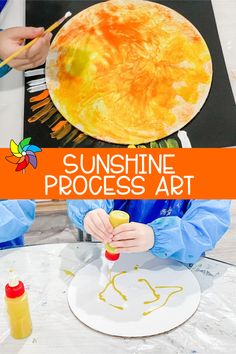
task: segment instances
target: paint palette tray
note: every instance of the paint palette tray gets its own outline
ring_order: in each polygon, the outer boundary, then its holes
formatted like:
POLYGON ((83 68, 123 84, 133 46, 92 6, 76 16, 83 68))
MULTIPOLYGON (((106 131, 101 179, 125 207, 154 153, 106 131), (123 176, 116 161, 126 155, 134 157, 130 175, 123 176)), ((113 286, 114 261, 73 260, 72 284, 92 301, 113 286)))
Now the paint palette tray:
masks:
MULTIPOLYGON (((225 64, 222 50, 218 34, 212 5, 210 0, 189 1, 181 0, 156 1, 157 2, 174 9, 188 19, 200 32, 206 41, 211 53, 213 64, 213 81, 210 93, 206 102, 201 110, 193 120, 187 125, 183 129, 187 134, 192 146, 195 147, 227 147, 236 145, 236 108, 232 91, 225 64)), ((25 78, 25 104, 24 137, 32 137, 34 144, 43 147, 120 147, 124 145, 106 143, 85 135, 80 131, 74 127, 62 117, 48 96, 49 108, 39 114, 38 119, 31 118, 44 107, 37 108, 37 102, 32 102, 32 97, 42 92, 33 93, 28 91, 30 81, 40 79, 43 85, 45 77, 43 71, 39 75, 25 78)), ((26 24, 29 26, 43 27, 48 27, 68 11, 70 11, 75 14, 100 1, 88 1, 52 0, 48 1, 36 0, 26 0, 26 24)), ((167 138, 150 144, 145 144, 146 147, 181 147, 181 142, 178 137, 177 132, 167 138)))

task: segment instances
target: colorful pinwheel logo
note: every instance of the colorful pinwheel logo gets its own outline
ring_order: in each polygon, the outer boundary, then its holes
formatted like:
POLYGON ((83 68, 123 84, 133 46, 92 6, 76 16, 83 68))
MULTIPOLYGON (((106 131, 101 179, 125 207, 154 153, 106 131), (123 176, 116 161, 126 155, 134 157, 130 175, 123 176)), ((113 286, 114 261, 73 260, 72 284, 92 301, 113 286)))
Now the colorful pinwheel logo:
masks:
POLYGON ((42 151, 39 147, 30 144, 31 138, 30 136, 30 138, 26 138, 24 139, 17 145, 14 140, 10 140, 10 148, 12 155, 6 157, 6 160, 11 163, 17 165, 15 171, 22 171, 22 173, 25 173, 26 169, 29 164, 35 169, 37 168, 37 160, 36 153, 42 151))

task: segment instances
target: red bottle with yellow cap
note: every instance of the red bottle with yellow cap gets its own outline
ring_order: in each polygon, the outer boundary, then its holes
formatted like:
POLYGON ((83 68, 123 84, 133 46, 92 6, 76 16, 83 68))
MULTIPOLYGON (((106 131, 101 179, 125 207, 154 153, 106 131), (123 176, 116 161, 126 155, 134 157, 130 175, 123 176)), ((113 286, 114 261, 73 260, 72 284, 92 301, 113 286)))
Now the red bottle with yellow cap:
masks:
POLYGON ((27 337, 31 334, 32 330, 32 324, 30 314, 27 294, 25 290, 24 285, 21 281, 19 281, 14 271, 10 269, 9 276, 9 282, 5 288, 5 294, 6 294, 5 298, 9 320, 10 328, 12 337, 16 339, 22 339, 27 337))

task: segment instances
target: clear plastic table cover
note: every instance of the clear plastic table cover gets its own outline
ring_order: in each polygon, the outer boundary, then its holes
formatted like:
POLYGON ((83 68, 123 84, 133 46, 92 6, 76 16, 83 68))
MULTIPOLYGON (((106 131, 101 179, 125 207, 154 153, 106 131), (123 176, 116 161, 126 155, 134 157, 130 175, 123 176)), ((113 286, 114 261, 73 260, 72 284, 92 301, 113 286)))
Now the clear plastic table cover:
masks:
POLYGON ((38 354, 47 353, 63 354, 67 353, 96 354, 110 353, 117 354, 124 354, 128 353, 137 354, 141 353, 170 354, 176 353, 193 354, 213 354, 224 353, 231 354, 235 353, 236 338, 236 267, 209 259, 203 258, 191 268, 200 283, 202 293, 200 305, 196 313, 183 325, 165 334, 150 337, 134 339, 127 339, 105 335, 92 330, 84 325, 71 313, 67 301, 67 292, 68 286, 74 274, 88 263, 100 256, 102 246, 94 243, 76 243, 74 244, 62 244, 33 246, 12 250, 0 251, 0 352, 6 354, 38 354), (7 281, 7 272, 10 267, 14 267, 25 284, 29 296, 33 326, 33 334, 25 340, 13 340, 10 335, 3 298, 4 294, 4 286, 7 281))

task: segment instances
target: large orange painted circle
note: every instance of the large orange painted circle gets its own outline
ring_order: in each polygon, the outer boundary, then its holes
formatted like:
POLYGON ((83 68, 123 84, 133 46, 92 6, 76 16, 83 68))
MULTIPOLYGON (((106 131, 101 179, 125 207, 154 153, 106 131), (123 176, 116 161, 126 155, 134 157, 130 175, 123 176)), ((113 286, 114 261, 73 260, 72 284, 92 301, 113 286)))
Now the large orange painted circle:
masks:
POLYGON ((64 25, 55 38, 51 46, 46 67, 46 75, 48 88, 52 99, 56 107, 69 122, 86 134, 101 140, 122 144, 138 144, 152 141, 163 138, 177 131, 187 124, 201 109, 208 95, 212 79, 212 65, 211 58, 207 45, 198 30, 185 18, 172 9, 159 4, 141 0, 112 0, 94 5, 79 13, 64 25))

